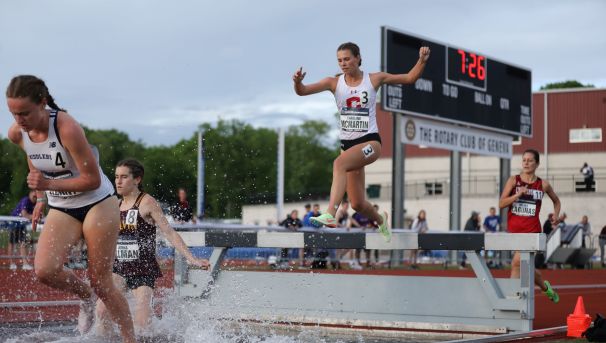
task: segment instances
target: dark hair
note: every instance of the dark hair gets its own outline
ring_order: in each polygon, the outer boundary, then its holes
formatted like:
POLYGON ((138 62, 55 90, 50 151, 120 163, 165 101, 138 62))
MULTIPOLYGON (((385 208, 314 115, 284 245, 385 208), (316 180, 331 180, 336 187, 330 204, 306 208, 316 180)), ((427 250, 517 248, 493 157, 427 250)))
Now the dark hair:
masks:
MULTIPOLYGON (((352 42, 347 42, 342 44, 338 47, 337 51, 348 50, 356 57, 360 57, 360 49, 358 45, 352 42)), ((361 57, 358 66, 362 66, 362 60, 361 57)))
POLYGON ((40 104, 45 98, 48 106, 57 111, 66 111, 59 107, 55 102, 43 80, 42 80, 35 76, 31 75, 20 75, 13 78, 10 82, 5 93, 7 98, 29 98, 34 104, 40 104))
POLYGON ((129 168, 130 173, 132 174, 134 179, 135 178, 139 177, 141 178, 141 182, 139 183, 138 188, 141 191, 143 191, 142 180, 143 180, 144 172, 144 167, 138 160, 134 159, 123 159, 117 163, 116 167, 120 167, 123 166, 129 168))
POLYGON ((533 156, 536 162, 539 163, 540 161, 539 152, 537 150, 533 149, 528 149, 524 151, 523 155, 528 153, 533 154, 533 156))

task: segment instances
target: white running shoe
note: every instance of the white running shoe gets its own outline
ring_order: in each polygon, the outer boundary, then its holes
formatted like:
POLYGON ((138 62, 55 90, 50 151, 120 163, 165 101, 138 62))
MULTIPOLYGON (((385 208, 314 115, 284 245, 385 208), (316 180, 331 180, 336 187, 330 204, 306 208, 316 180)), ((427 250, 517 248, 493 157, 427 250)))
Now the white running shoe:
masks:
POLYGON ((27 263, 24 263, 22 266, 22 270, 27 270, 25 271, 33 270, 33 266, 27 263))
POLYGON ((95 307, 97 299, 97 296, 93 293, 89 299, 85 300, 81 300, 79 307, 80 309, 78 319, 78 323, 77 328, 81 335, 83 335, 89 332, 93 325, 95 316, 95 307))
POLYGON ((17 267, 15 263, 10 263, 9 269, 12 270, 16 270, 17 268, 17 267))

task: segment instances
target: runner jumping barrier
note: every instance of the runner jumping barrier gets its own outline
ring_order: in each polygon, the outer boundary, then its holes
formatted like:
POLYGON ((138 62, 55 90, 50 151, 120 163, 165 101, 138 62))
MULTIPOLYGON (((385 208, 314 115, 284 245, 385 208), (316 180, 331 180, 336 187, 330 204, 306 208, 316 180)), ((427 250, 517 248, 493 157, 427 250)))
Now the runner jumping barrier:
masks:
POLYGON ((231 319, 266 322, 397 331, 466 332, 470 333, 499 334, 532 330, 534 315, 534 260, 536 252, 545 250, 545 234, 469 233, 435 233, 419 234, 395 229, 391 241, 386 243, 379 233, 348 232, 332 229, 313 230, 302 232, 284 231, 275 227, 223 227, 207 225, 176 225, 177 229, 188 246, 214 247, 210 260, 211 266, 208 271, 188 268, 182 257, 175 256, 175 290, 179 296, 204 299, 213 312, 231 319), (236 247, 342 249, 355 249, 359 248, 389 250, 395 249, 460 250, 465 251, 476 277, 435 277, 322 273, 311 271, 274 272, 270 271, 221 270, 221 263, 227 250, 236 247), (497 279, 492 276, 481 254, 482 250, 505 251, 521 251, 520 279, 497 279))

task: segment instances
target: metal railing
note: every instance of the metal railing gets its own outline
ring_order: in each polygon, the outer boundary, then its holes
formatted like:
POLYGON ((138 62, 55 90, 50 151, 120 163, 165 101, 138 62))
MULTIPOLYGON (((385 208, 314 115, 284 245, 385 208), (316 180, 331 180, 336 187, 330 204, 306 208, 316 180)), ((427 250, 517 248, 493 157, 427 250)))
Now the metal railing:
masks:
MULTIPOLYGON (((582 176, 576 175, 553 175, 546 178, 558 194, 565 194, 576 193, 581 194, 606 193, 606 177, 595 178, 593 187, 591 191, 585 192, 584 180, 582 176)), ((429 197, 445 197, 449 196, 450 188, 450 180, 447 178, 435 178, 431 179, 418 180, 405 182, 405 198, 410 199, 429 197)), ((499 183, 498 176, 474 176, 461 178, 461 189, 462 195, 499 196, 499 183)), ((369 198, 374 199, 386 200, 391 198, 391 193, 392 187, 391 183, 369 185, 373 190, 368 192, 369 198)))

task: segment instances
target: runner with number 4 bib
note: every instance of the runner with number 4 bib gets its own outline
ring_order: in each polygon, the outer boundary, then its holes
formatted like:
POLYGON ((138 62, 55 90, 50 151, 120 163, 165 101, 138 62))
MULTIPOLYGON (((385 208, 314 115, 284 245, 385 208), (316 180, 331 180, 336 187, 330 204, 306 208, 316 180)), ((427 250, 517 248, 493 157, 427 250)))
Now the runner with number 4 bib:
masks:
POLYGON ((6 92, 8 107, 15 120, 8 133, 8 138, 26 152, 29 169, 27 179, 28 187, 37 191, 37 202, 32 215, 32 229, 35 230, 47 203, 50 209, 38 242, 34 264, 35 273, 39 281, 51 287, 77 295, 81 299, 78 329, 84 335, 93 325, 96 295, 105 303, 114 320, 120 328, 123 342, 135 342, 133 326, 127 302, 112 281, 111 268, 118 231, 119 216, 117 199, 110 181, 103 173, 93 150, 89 145, 82 128, 66 111, 58 107, 43 80, 31 75, 23 75, 12 78, 6 92), (69 270, 63 268, 64 260, 72 246, 79 242, 84 237, 88 250, 90 286, 69 270))
POLYGON ((379 214, 365 197, 365 174, 364 167, 378 159, 381 153, 381 141, 376 120, 376 92, 383 84, 412 84, 421 76, 430 54, 429 47, 421 47, 419 51, 419 60, 407 74, 369 73, 363 72, 360 68, 362 61, 359 48, 356 44, 349 42, 340 45, 337 50, 337 60, 343 74, 333 77, 327 77, 315 83, 304 85, 302 82, 306 74, 300 67, 293 76, 295 93, 301 96, 330 91, 334 94, 340 117, 340 127, 341 153, 333 162, 333 177, 330 196, 329 207, 326 213, 311 219, 312 224, 336 227, 337 223, 334 217, 346 191, 353 209, 371 220, 379 229, 386 241, 391 241, 391 232, 387 222, 387 213, 379 214))
MULTIPOLYGON (((502 209, 508 207, 508 232, 513 233, 541 233, 542 229, 539 218, 539 215, 542 204, 542 199, 545 193, 550 197, 554 205, 554 214, 552 224, 556 225, 558 221, 561 205, 558 197, 549 183, 536 176, 535 172, 539 165, 539 152, 533 149, 527 149, 522 156, 522 172, 518 175, 510 177, 505 185, 500 199, 499 206, 502 209)), ((535 284, 539 286, 549 299, 555 303, 559 303, 559 296, 553 289, 548 281, 543 279, 541 273, 535 269, 535 284)), ((516 251, 512 260, 511 278, 520 278, 520 253, 516 251)))

